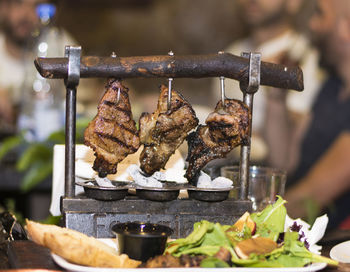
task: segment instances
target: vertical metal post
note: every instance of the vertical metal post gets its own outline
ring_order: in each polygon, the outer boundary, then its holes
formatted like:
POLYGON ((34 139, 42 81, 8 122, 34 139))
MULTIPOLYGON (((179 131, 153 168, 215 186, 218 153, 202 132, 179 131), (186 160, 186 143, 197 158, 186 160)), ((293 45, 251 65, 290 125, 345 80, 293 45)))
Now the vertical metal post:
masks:
POLYGON ((75 145, 76 123, 76 88, 79 83, 80 75, 80 68, 81 46, 65 46, 65 57, 68 57, 68 75, 65 80, 66 90, 66 112, 65 135, 65 197, 70 197, 70 198, 75 196, 75 145))
POLYGON ((241 146, 240 161, 240 184, 241 188, 239 196, 241 200, 245 200, 248 198, 249 180, 249 164, 250 160, 251 138, 252 123, 253 107, 253 99, 254 93, 258 91, 260 83, 260 75, 261 53, 242 53, 243 57, 249 58, 249 73, 248 82, 240 82, 240 88, 244 94, 243 101, 249 108, 251 113, 249 142, 246 144, 241 146))

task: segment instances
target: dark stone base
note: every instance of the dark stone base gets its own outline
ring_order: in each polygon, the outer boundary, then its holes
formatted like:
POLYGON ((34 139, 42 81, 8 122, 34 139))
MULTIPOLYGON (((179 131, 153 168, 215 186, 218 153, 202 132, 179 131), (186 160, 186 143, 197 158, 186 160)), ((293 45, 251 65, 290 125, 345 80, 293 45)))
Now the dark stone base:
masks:
POLYGON ((174 229, 173 239, 186 236, 192 232, 193 224, 202 220, 206 220, 223 224, 233 224, 245 211, 251 211, 251 201, 246 201, 230 199, 220 202, 206 202, 189 199, 179 199, 167 202, 157 202, 139 199, 137 197, 129 196, 122 200, 114 201, 99 201, 81 196, 74 198, 62 198, 62 211, 64 215, 64 223, 66 227, 77 230, 91 236, 99 238, 108 238, 114 236, 110 228, 116 223, 120 223, 130 221, 138 221, 156 223, 167 225, 174 229))

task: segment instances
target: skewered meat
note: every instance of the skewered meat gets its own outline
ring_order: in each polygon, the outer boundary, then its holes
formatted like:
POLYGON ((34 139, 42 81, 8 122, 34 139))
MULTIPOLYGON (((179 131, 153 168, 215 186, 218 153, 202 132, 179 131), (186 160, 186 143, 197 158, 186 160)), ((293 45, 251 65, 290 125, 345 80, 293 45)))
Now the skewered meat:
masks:
POLYGON ((132 119, 132 115, 128 92, 128 88, 122 85, 120 81, 115 79, 110 79, 106 85, 106 91, 101 100, 98 107, 98 112, 94 119, 89 124, 84 134, 85 144, 91 147, 95 152, 96 157, 93 165, 93 169, 98 172, 100 177, 104 177, 108 174, 115 174, 117 171, 117 164, 125 158, 129 154, 136 152, 140 146, 139 136, 135 121, 132 119))
POLYGON ((140 157, 140 166, 143 172, 150 175, 164 167, 169 158, 181 144, 187 136, 188 133, 197 126, 198 120, 195 115, 195 113, 190 104, 177 92, 173 90, 172 91, 171 105, 169 111, 167 107, 168 88, 162 84, 156 111, 152 114, 147 113, 143 113, 140 119, 140 142, 145 145, 140 157))
POLYGON ((235 147, 249 140, 249 128, 250 112, 248 107, 241 101, 233 99, 225 99, 223 107, 221 100, 218 102, 214 112, 210 113, 206 120, 206 126, 202 125, 198 126, 196 131, 189 134, 187 139, 189 148, 187 160, 189 163, 185 176, 192 185, 196 185, 201 169, 210 161, 217 158, 223 158, 235 147))

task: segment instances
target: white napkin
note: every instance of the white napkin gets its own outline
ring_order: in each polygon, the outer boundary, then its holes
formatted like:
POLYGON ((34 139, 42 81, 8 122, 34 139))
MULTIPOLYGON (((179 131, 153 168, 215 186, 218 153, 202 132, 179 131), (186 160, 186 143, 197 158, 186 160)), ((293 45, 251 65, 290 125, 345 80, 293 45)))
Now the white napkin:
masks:
MULTIPOLYGON (((53 169, 52 186, 51 203, 49 211, 53 216, 57 216, 61 215, 60 206, 60 197, 64 195, 65 167, 65 145, 55 145, 53 155, 53 169)), ((85 157, 87 152, 89 151, 88 148, 83 145, 76 145, 76 160, 85 157)), ((75 193, 78 194, 84 191, 81 186, 75 186, 75 193)), ((77 170, 77 164, 76 167, 77 170)))

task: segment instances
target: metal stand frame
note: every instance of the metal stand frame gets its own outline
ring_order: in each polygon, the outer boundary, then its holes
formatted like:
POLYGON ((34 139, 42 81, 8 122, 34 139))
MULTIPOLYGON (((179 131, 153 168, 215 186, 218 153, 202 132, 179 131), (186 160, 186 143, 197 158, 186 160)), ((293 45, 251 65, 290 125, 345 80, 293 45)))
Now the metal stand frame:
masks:
POLYGON ((68 57, 68 75, 65 81, 66 89, 66 111, 65 134, 65 197, 71 197, 71 198, 75 196, 75 146, 76 124, 76 97, 77 87, 79 83, 80 77, 80 68, 81 46, 65 46, 65 57, 68 57))
MULTIPOLYGON (((240 87, 243 94, 243 101, 249 108, 252 116, 253 112, 253 102, 254 94, 258 91, 260 83, 260 74, 261 58, 261 54, 257 53, 242 53, 242 56, 249 59, 249 69, 248 84, 242 80, 240 83, 240 87)), ((245 200, 248 198, 249 178, 249 165, 250 159, 251 139, 252 121, 252 117, 250 123, 249 136, 249 142, 241 146, 240 161, 240 182, 241 188, 240 195, 240 199, 245 200)))
POLYGON ((66 227, 72 228, 96 237, 113 237, 110 228, 115 222, 138 221, 150 221, 169 225, 175 229, 175 237, 185 236, 191 231, 191 227, 194 222, 205 219, 227 224, 231 223, 241 215, 244 211, 251 210, 251 203, 248 199, 250 146, 250 136, 248 143, 242 146, 240 162, 240 177, 241 189, 238 199, 229 199, 222 202, 210 203, 187 199, 168 202, 154 202, 131 197, 118 201, 100 201, 87 198, 83 196, 75 196, 75 141, 76 119, 76 93, 80 77, 114 77, 119 78, 142 77, 164 77, 172 79, 178 77, 226 77, 239 80, 241 89, 243 93, 243 100, 248 106, 252 116, 253 108, 253 97, 260 84, 301 91, 303 87, 303 78, 300 68, 261 62, 261 54, 249 53, 243 53, 241 57, 221 52, 214 55, 182 56, 174 55, 119 58, 114 55, 106 58, 96 57, 81 57, 81 46, 65 46, 65 58, 36 58, 35 63, 37 69, 44 78, 64 78, 67 90, 66 101, 66 135, 65 158, 65 196, 61 201, 61 209, 66 227))

